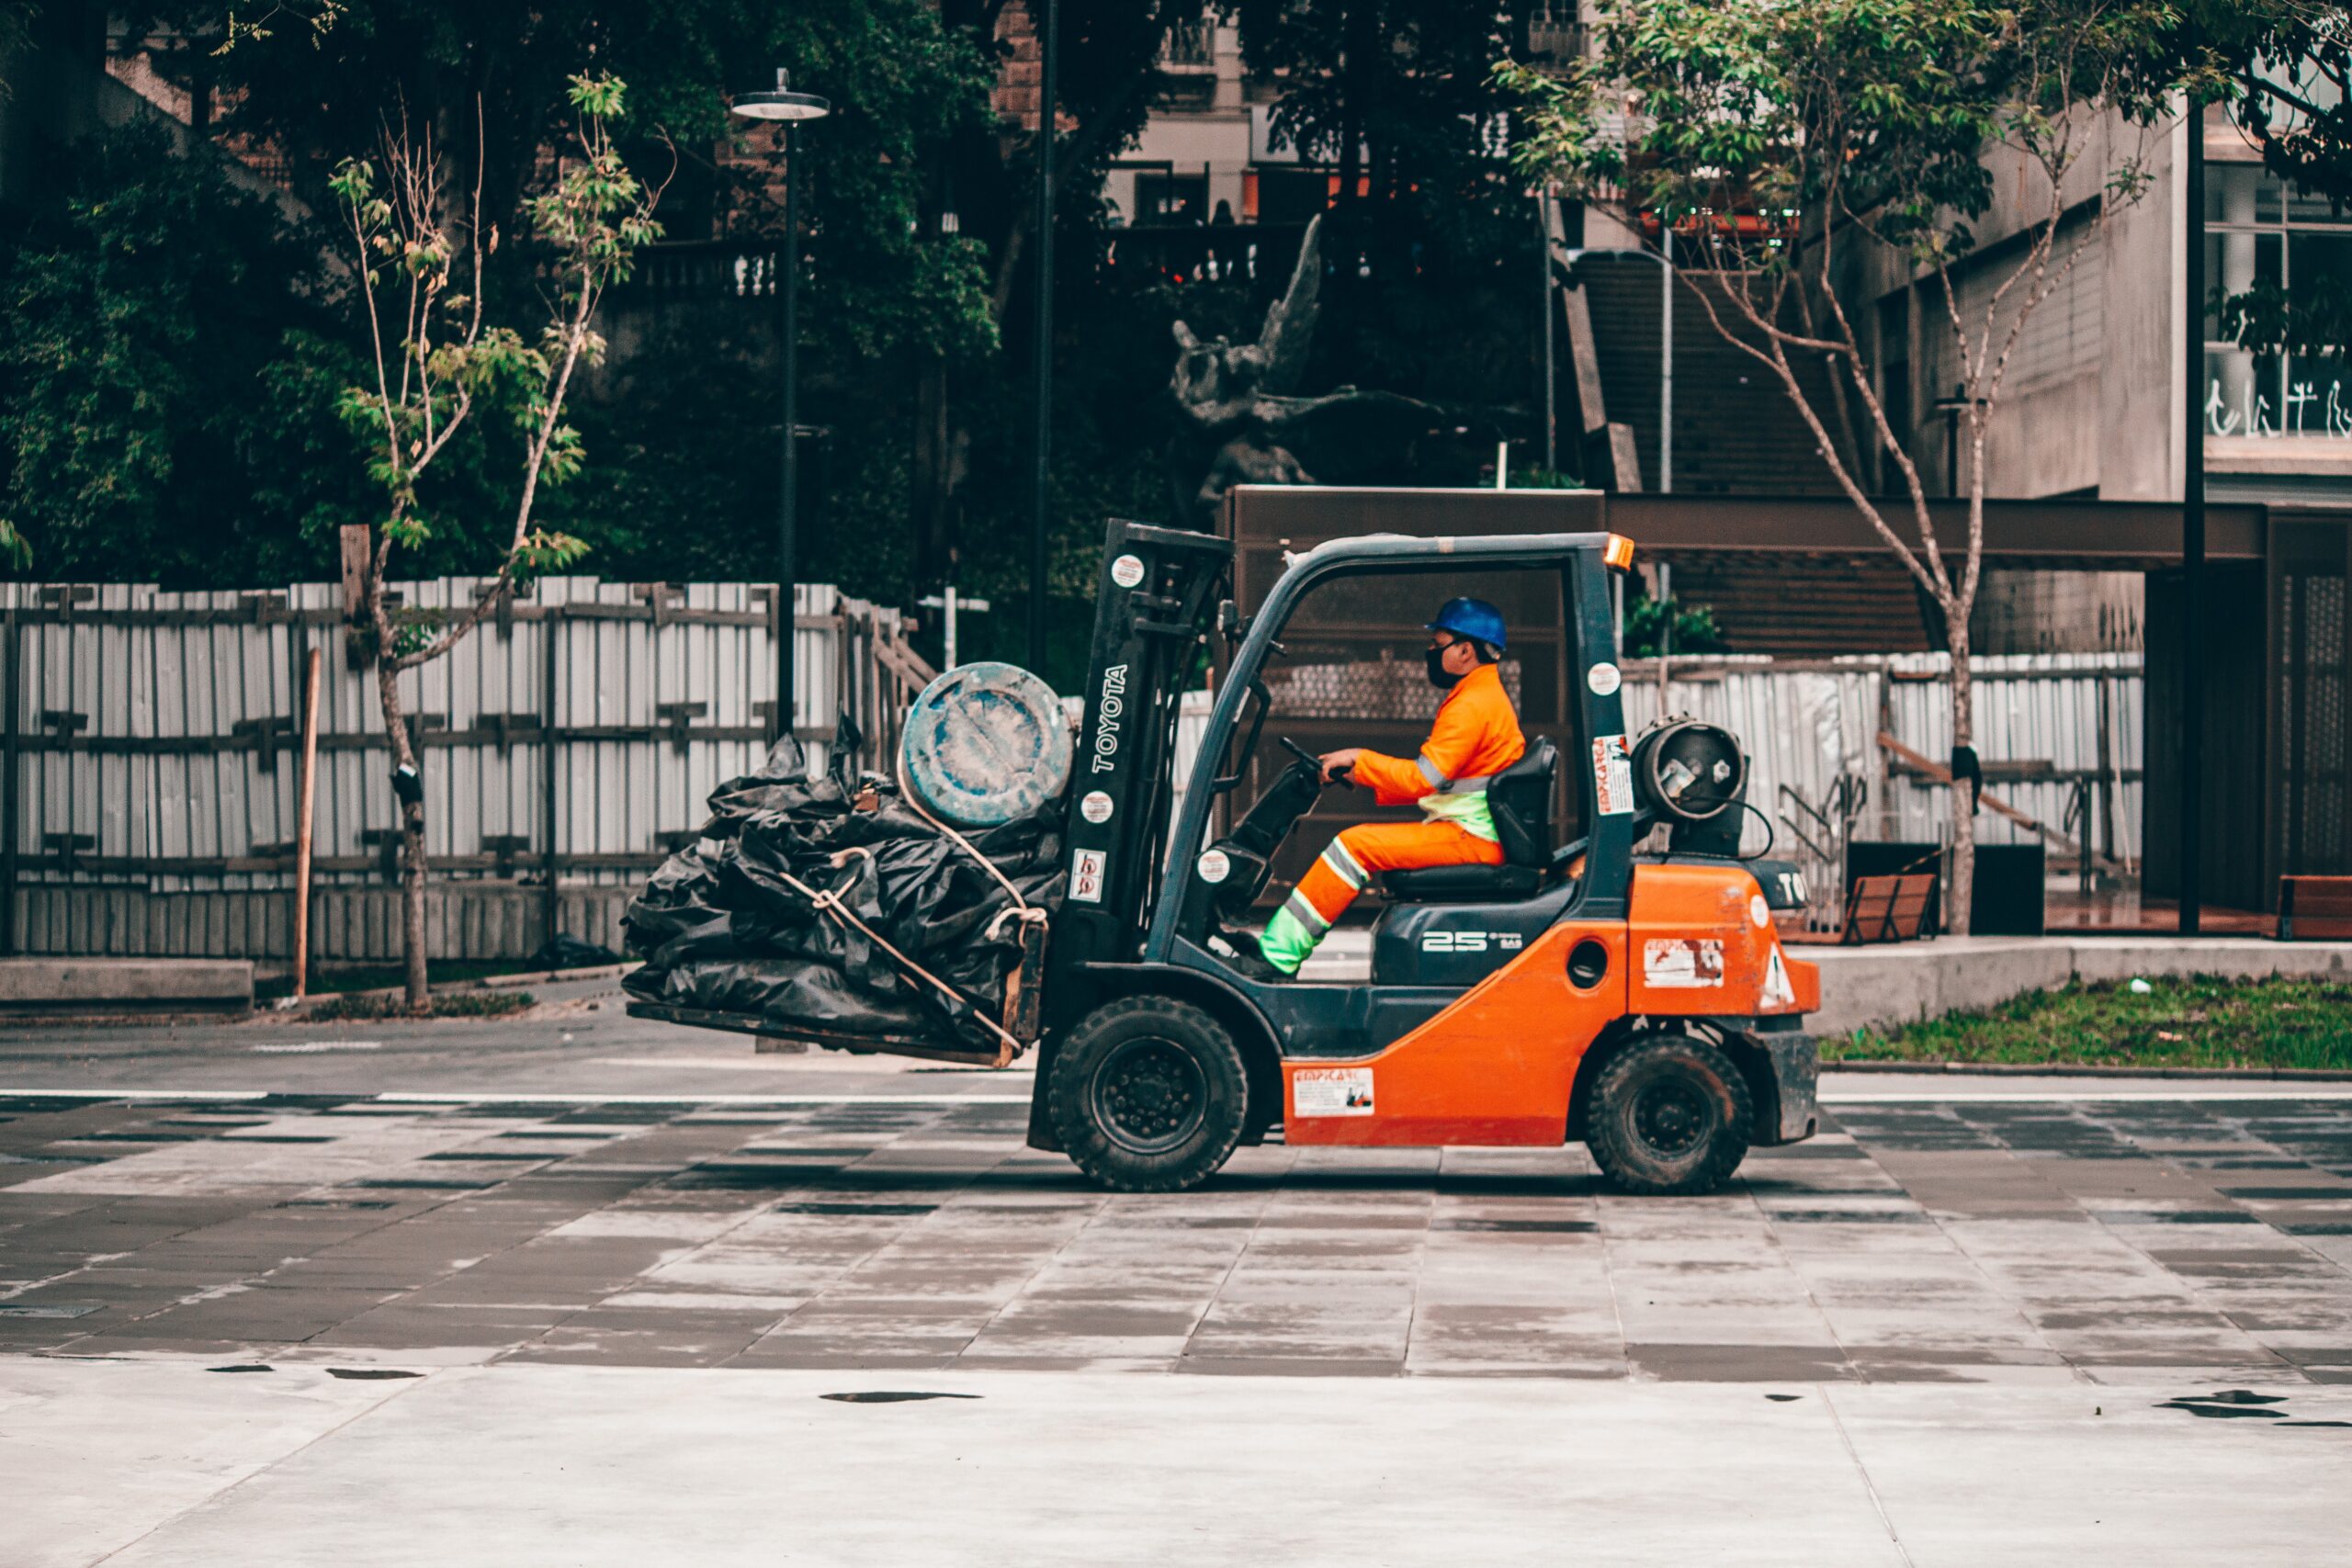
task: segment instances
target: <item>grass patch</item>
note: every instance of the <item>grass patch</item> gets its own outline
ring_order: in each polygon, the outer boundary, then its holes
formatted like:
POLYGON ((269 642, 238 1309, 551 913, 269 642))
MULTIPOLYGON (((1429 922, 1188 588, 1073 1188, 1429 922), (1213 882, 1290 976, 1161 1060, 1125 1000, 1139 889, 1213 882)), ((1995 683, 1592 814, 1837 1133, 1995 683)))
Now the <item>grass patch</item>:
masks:
POLYGON ((534 999, 530 993, 512 990, 473 990, 433 994, 429 1012, 421 1015, 410 1012, 401 995, 348 994, 333 997, 311 1009, 307 1015, 313 1021, 365 1021, 417 1018, 495 1018, 518 1012, 533 1005, 534 999))
POLYGON ((2261 1067, 2352 1070, 2352 984, 2310 978, 2234 979, 2198 976, 2152 979, 2145 996, 2114 982, 2026 993, 1984 1012, 1958 1012, 1883 1032, 1871 1030, 1820 1043, 1824 1061, 1894 1061, 2121 1066, 2202 1068, 2261 1067))

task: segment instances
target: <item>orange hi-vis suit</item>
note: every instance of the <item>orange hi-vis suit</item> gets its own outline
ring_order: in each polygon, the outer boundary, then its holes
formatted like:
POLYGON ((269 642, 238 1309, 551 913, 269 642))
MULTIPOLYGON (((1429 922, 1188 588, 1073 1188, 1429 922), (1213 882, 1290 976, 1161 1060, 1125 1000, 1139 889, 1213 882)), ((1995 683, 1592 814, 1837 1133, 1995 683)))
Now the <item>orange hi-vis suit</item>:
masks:
POLYGON ((1420 803, 1427 818, 1419 823, 1363 823, 1343 829, 1307 872, 1261 937, 1261 953, 1274 967, 1293 974, 1374 875, 1387 871, 1470 863, 1500 865, 1505 860, 1486 800, 1490 778, 1522 759, 1526 742, 1496 664, 1479 664, 1455 682, 1441 705, 1430 736, 1416 759, 1402 759, 1365 750, 1351 767, 1355 782, 1372 788, 1378 806, 1420 803))

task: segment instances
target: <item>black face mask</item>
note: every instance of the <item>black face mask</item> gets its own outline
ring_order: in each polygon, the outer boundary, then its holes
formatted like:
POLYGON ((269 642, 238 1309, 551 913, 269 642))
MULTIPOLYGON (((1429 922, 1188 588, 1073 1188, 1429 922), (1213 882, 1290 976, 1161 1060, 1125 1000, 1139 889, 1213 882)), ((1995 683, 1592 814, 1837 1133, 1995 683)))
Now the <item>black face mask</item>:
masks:
POLYGON ((1463 677, 1444 669, 1441 662, 1444 649, 1432 648, 1425 651, 1427 677, 1432 685, 1442 690, 1450 690, 1463 677))

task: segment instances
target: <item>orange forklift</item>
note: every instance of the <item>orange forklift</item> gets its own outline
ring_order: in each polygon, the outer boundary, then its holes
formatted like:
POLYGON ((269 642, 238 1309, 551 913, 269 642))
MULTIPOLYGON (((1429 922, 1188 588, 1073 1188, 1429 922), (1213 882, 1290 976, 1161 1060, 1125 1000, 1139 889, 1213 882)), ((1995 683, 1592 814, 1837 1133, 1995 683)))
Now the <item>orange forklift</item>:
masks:
POLYGON ((1804 1016, 1818 1007, 1817 970, 1782 951, 1772 912, 1804 901, 1792 866, 1738 857, 1746 764, 1736 739, 1704 724, 1666 723, 1631 744, 1622 715, 1611 575, 1631 568, 1633 542, 1604 534, 1340 538, 1296 555, 1246 620, 1228 598, 1232 544, 1197 533, 1118 521, 1109 525, 1067 827, 1068 891, 1046 943, 1030 1145, 1066 1152, 1098 1183, 1123 1191, 1175 1191, 1205 1180, 1243 1144, 1412 1146, 1585 1145, 1619 1189, 1644 1193, 1702 1193, 1726 1182, 1751 1146, 1798 1142, 1815 1132, 1816 1055, 1804 1016), (1263 672, 1305 596, 1360 578, 1423 576, 1436 603, 1449 576, 1499 571, 1558 574, 1575 692, 1577 755, 1541 737, 1487 790, 1505 863, 1388 874, 1367 983, 1263 982, 1233 961, 1276 852, 1324 787, 1314 754, 1278 736, 1295 759, 1241 812, 1226 805, 1247 775, 1272 702, 1263 672), (1226 665, 1186 788, 1171 778, 1179 700, 1214 637, 1226 665), (1569 843, 1553 841, 1563 783, 1588 830, 1569 843), (1668 848, 1640 854, 1634 847, 1663 825, 1668 848))
MULTIPOLYGON (((1690 720, 1665 724, 1629 743, 1620 694, 1611 575, 1631 568, 1632 541, 1600 533, 1334 539, 1295 555, 1246 619, 1230 598, 1235 546, 1215 536, 1115 520, 1108 525, 1080 728, 1063 814, 1066 892, 1038 943, 1030 925, 993 1048, 956 1035, 863 1037, 797 1026, 791 1035, 834 1047, 1007 1066, 1019 1044, 1037 1049, 1028 1143, 1067 1154, 1101 1185, 1123 1191, 1177 1191, 1206 1180, 1243 1144, 1412 1146, 1585 1145, 1622 1190, 1702 1193, 1726 1182, 1752 1146, 1798 1142, 1815 1132, 1816 1055, 1804 1017, 1819 1007, 1816 968, 1783 953, 1772 911, 1804 902, 1793 866, 1739 856, 1746 761, 1735 737, 1690 720), (1281 980, 1239 961, 1275 855, 1325 786, 1316 756, 1283 736, 1292 761, 1244 810, 1230 804, 1256 759, 1272 700, 1265 674, 1301 602, 1317 589, 1379 598, 1377 578, 1422 577, 1410 597, 1435 604, 1453 577, 1556 573, 1565 616, 1569 756, 1542 734, 1486 791, 1505 863, 1442 866, 1385 875, 1368 983, 1281 980), (1216 698, 1183 788, 1173 777, 1181 694, 1197 684, 1204 656, 1223 664, 1216 698), (1555 807, 1566 802, 1581 836, 1555 843, 1555 807), (1635 852, 1662 826, 1666 849, 1635 852)), ((702 1012, 640 998, 631 1014, 763 1034, 777 1031, 762 1014, 702 1012)))

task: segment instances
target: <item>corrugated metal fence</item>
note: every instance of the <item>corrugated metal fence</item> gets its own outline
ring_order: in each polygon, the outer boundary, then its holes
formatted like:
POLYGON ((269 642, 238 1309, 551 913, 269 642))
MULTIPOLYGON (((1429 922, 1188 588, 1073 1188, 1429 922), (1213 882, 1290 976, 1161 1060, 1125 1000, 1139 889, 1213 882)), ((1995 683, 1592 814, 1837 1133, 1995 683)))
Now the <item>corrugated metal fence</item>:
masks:
MULTIPOLYGON (((298 584, 279 592, 168 593, 142 585, 0 584, 0 952, 288 957, 300 774, 302 673, 311 649, 323 652, 315 829, 314 955, 328 960, 388 958, 398 952, 395 815, 373 669, 347 658, 338 584, 298 584)), ((556 929, 612 944, 627 893, 703 819, 710 789, 757 764, 775 738, 775 592, 771 584, 617 584, 577 577, 547 580, 499 604, 479 630, 440 660, 402 676, 402 698, 424 761, 427 844, 437 890, 428 907, 428 942, 435 956, 523 957, 556 929)), ((799 585, 794 601, 797 732, 821 761, 835 739, 834 716, 850 713, 873 756, 892 755, 904 704, 931 674, 907 646, 902 616, 820 585, 799 585)), ((447 611, 471 606, 491 583, 464 578, 395 586, 407 608, 447 611)))
MULTIPOLYGON (((1832 928, 1841 908, 1843 849, 1849 840, 1940 842, 1949 838, 1949 788, 1902 753, 1943 766, 1951 752, 1950 658, 1937 653, 1815 660, 1730 658, 1674 659, 1662 698, 1656 660, 1631 660, 1623 668, 1628 731, 1636 735, 1662 713, 1720 724, 1740 738, 1751 761, 1747 800, 1770 815, 1775 853, 1803 864, 1815 899, 1815 923, 1832 928)), ((2143 818, 2143 674, 2137 653, 1980 656, 1973 660, 1975 740, 1986 789, 2033 825, 1984 807, 1975 820, 1980 843, 2044 842, 2053 861, 2075 861, 2086 840, 2095 861, 2119 872, 2136 870, 2143 818)), ((1743 851, 1755 853, 1767 841, 1764 826, 1749 818, 1743 851)))
MULTIPOLYGON (((1635 660, 1623 666, 1623 701, 1629 733, 1637 736, 1663 713, 1722 725, 1740 739, 1749 756, 1748 802, 1770 817, 1775 854, 1800 862, 1815 895, 1816 923, 1833 926, 1842 903, 1842 852, 1848 840, 1940 841, 1949 835, 1949 789, 1880 740, 1883 736, 1940 767, 1951 752, 1949 656, 1919 654, 1815 660, 1718 656, 1672 659, 1662 692, 1657 660, 1635 660)), ((1977 818, 1980 842, 2045 842, 2054 861, 2074 859, 2087 834, 2094 858, 2113 870, 2135 870, 2142 826, 2143 682, 2141 657, 2133 652, 1977 657, 1973 661, 1976 739, 1987 789, 2040 828, 1986 809, 1977 818)), ((1209 694, 1186 694, 1178 729, 1178 783, 1185 783, 1207 717, 1209 694)), ((1768 841, 1765 825, 1750 817, 1742 848, 1755 853, 1768 841)))

